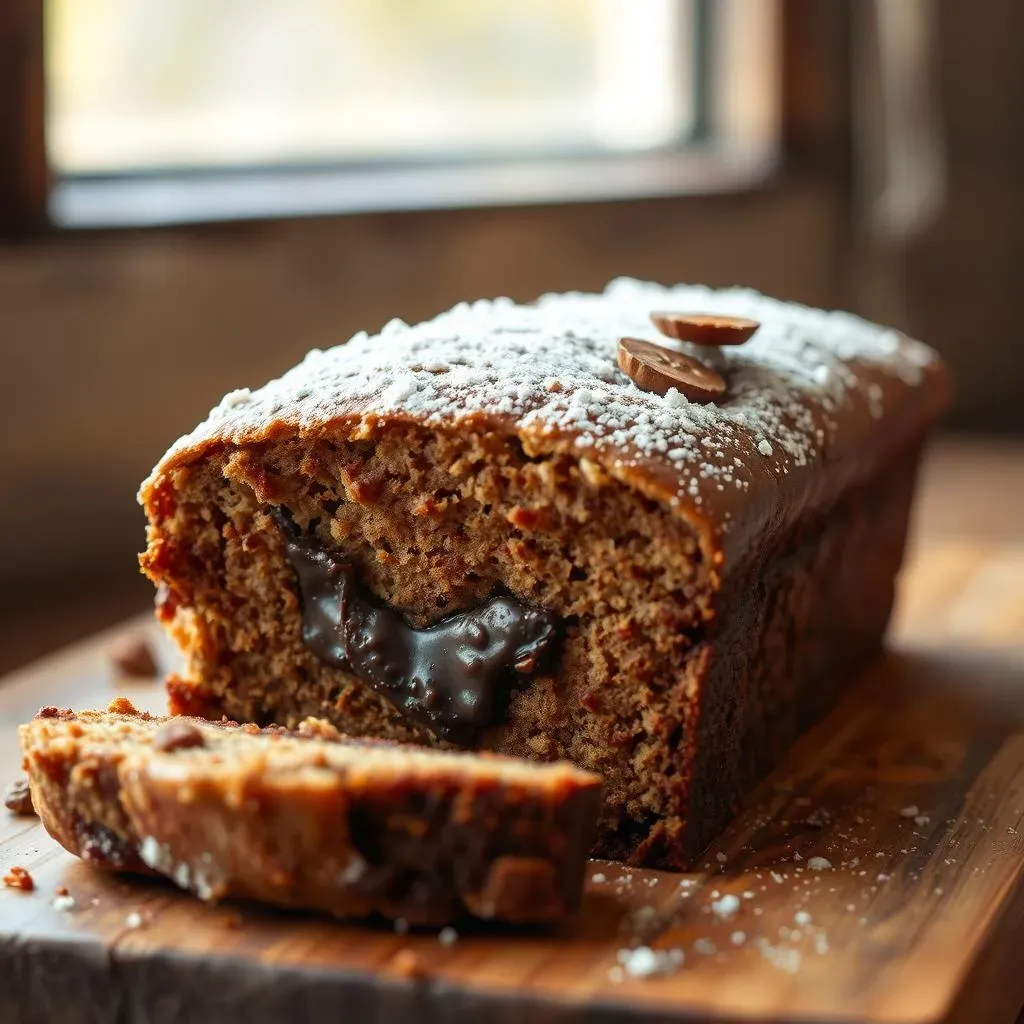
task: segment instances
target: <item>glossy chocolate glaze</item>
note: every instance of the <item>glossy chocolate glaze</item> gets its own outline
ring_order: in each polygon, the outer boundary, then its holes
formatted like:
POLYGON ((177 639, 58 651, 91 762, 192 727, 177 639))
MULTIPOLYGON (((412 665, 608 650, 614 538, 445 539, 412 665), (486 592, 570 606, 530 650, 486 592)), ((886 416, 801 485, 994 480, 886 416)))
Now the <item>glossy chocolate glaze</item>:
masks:
POLYGON ((499 720, 515 682, 532 674, 554 638, 554 618, 549 612, 529 607, 508 596, 495 596, 476 609, 460 612, 422 630, 409 626, 396 611, 375 605, 361 593, 352 567, 300 532, 284 511, 272 510, 285 536, 287 557, 296 574, 302 605, 302 636, 304 644, 326 664, 352 672, 392 702, 402 713, 444 739, 467 744, 483 729, 499 720))

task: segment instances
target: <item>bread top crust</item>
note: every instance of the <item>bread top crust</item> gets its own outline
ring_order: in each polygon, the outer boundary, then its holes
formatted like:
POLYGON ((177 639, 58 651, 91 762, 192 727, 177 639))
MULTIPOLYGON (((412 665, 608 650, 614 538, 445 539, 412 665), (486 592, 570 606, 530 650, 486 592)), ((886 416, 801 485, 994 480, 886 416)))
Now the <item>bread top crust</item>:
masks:
POLYGON ((566 452, 664 504, 695 527, 708 557, 732 558, 871 472, 902 444, 922 433, 948 403, 948 382, 942 362, 927 345, 847 313, 822 311, 771 299, 750 290, 658 285, 624 279, 612 282, 602 294, 548 294, 529 306, 503 299, 463 304, 415 327, 393 320, 377 335, 358 334, 347 343, 325 351, 315 350, 285 375, 255 391, 244 389, 228 394, 202 424, 173 444, 141 487, 140 498, 152 520, 160 518, 154 491, 173 470, 226 447, 290 440, 302 444, 327 436, 349 440, 372 440, 381 431, 419 424, 443 431, 483 430, 515 435, 529 456, 566 452), (647 338, 695 356, 724 375, 729 389, 717 404, 694 404, 673 389, 663 396, 643 391, 616 366, 616 346, 621 337, 647 338), (649 314, 660 311, 745 317, 762 325, 745 345, 727 348, 698 347, 658 336, 649 314))

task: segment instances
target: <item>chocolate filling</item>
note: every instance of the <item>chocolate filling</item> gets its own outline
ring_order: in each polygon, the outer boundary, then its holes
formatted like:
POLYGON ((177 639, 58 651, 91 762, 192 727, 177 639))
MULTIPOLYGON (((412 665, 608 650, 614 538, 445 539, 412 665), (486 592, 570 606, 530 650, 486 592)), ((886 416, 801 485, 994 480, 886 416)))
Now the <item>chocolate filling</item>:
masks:
POLYGON ((352 672, 395 705, 405 715, 442 738, 466 745, 483 729, 499 721, 516 680, 532 674, 554 638, 554 617, 547 611, 531 608, 508 596, 495 596, 476 609, 460 612, 422 630, 410 626, 396 611, 373 604, 360 590, 352 566, 300 532, 284 509, 271 509, 285 536, 287 556, 296 574, 302 609, 302 636, 304 644, 325 663, 352 672))

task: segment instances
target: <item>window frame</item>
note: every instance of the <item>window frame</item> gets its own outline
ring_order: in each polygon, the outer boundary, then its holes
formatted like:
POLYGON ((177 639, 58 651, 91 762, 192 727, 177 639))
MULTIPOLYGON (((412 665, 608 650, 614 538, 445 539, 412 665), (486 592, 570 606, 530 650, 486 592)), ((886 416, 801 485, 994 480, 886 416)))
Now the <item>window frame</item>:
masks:
POLYGON ((0 7, 0 236, 21 234, 40 229, 47 221, 47 204, 50 182, 45 139, 45 92, 43 0, 6 0, 0 7))

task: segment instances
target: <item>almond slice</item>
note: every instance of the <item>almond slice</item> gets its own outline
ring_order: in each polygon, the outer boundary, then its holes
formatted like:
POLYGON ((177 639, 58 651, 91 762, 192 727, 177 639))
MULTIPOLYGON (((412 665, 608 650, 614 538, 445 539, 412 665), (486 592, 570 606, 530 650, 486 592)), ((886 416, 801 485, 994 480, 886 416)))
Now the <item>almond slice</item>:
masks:
POLYGON ((653 324, 663 335, 677 340, 705 346, 730 346, 744 344, 760 327, 759 322, 744 318, 710 314, 687 314, 654 312, 649 315, 653 324))
POLYGON ((624 338, 619 341, 617 355, 618 365, 641 389, 663 395, 671 388, 675 388, 693 402, 706 403, 713 401, 726 392, 726 382, 718 373, 696 359, 681 352, 653 343, 631 338, 624 338))

